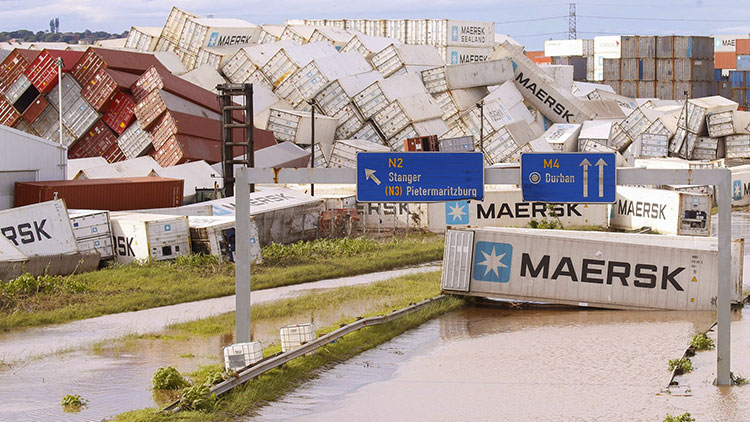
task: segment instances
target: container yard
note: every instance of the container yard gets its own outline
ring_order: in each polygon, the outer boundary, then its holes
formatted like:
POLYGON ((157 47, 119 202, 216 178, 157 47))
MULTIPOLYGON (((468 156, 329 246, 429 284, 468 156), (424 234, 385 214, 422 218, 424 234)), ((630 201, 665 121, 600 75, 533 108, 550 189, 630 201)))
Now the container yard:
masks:
MULTIPOLYGON (((531 385, 513 379, 514 365, 489 365, 501 372, 488 378, 467 362, 446 363, 455 346, 478 363, 512 356, 550 397, 613 382, 646 411, 633 420, 658 420, 680 409, 719 420, 750 420, 716 395, 750 375, 750 366, 737 349, 750 341, 742 307, 749 295, 745 241, 750 233, 750 34, 711 34, 704 30, 633 33, 575 31, 575 20, 620 19, 576 13, 572 2, 569 15, 528 20, 570 19, 569 37, 553 32, 526 46, 505 33, 514 21, 472 14, 410 13, 408 19, 326 18, 333 13, 286 10, 284 20, 269 23, 251 13, 207 12, 211 8, 172 6, 158 19, 126 21, 126 32, 105 40, 74 43, 0 41, 0 344, 0 395, 11 397, 0 420, 151 420, 139 408, 169 409, 158 418, 277 420, 292 418, 365 420, 366 408, 378 419, 493 419, 482 410, 466 410, 473 384, 500 384, 515 405, 495 411, 498 420, 621 419, 632 405, 611 404, 612 412, 581 402, 548 409, 521 397, 531 385), (448 154, 475 154, 477 168, 459 168, 467 187, 477 173, 485 189, 477 195, 448 200, 443 193, 405 200, 401 186, 438 192, 420 179, 454 180, 453 162, 426 168, 403 168, 408 158, 447 160, 448 154), (454 391, 424 388, 440 401, 457 401, 460 414, 435 402, 440 412, 411 413, 394 393, 380 390, 377 383, 414 382, 408 375, 388 373, 381 368, 412 368, 422 384, 433 377, 454 391), (162 398, 153 373, 163 365, 186 376, 180 391, 162 398), (553 345, 576 351, 575 341, 591 345, 602 361, 564 356, 553 345), (696 363, 695 375, 667 368, 667 358, 683 357, 696 363), (359 389, 399 411, 372 410, 359 389), (717 350, 693 350, 691 335, 705 336, 717 350), (376 153, 388 158, 386 167, 363 166, 376 153), (534 156, 543 156, 544 169, 526 176, 534 156), (557 201, 532 195, 540 182, 557 201), (387 199, 372 200, 367 189, 385 191, 387 199), (276 368, 300 369, 283 381, 276 368), (580 156, 581 164, 567 170, 564 159, 580 156), (341 368, 361 374, 362 384, 356 384, 341 368), (262 399, 245 397, 252 387, 265 394, 262 399), (630 382, 619 366, 637 368, 630 382), (50 386, 21 397, 44 380, 50 386), (584 193, 574 201, 568 183, 584 193), (552 367, 542 362, 544 353, 555 357, 552 367), (333 391, 312 399, 305 392, 333 391)), ((736 402, 750 403, 748 392, 732 388, 736 402)))

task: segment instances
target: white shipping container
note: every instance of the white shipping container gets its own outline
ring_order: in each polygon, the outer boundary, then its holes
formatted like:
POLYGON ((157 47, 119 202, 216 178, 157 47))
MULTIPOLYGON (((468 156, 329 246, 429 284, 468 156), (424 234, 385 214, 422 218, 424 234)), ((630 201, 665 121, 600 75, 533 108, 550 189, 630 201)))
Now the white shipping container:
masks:
POLYGON ((261 31, 258 39, 257 44, 268 44, 278 42, 285 29, 285 25, 265 24, 261 26, 261 31))
MULTIPOLYGON (((224 216, 188 216, 192 254, 200 253, 217 256, 221 260, 226 260, 234 262, 234 256, 236 247, 235 238, 235 218, 224 216)), ((250 258, 252 263, 260 263, 262 259, 257 230, 254 220, 251 219, 250 226, 250 258)))
MULTIPOLYGON (((59 119, 58 111, 53 107, 48 106, 36 120, 31 125, 34 131, 41 137, 57 142, 60 140, 59 119)), ((66 147, 70 147, 76 140, 76 139, 67 128, 63 127, 63 143, 66 147)))
POLYGON ((556 85, 550 77, 538 71, 539 67, 526 56, 521 49, 506 42, 497 48, 491 59, 509 58, 513 60, 515 77, 514 82, 517 88, 528 102, 554 123, 580 123, 593 117, 583 102, 571 94, 569 90, 565 90, 556 85))
POLYGON ((222 67, 222 71, 227 78, 233 83, 243 83, 249 80, 251 76, 267 63, 274 55, 283 48, 296 45, 290 41, 282 41, 271 44, 254 45, 241 48, 224 63, 222 67))
POLYGON ((315 95, 316 104, 323 113, 329 116, 339 117, 336 115, 351 104, 355 95, 375 82, 383 79, 381 74, 374 71, 367 72, 339 78, 333 81, 315 95))
POLYGON ((365 140, 352 139, 350 140, 336 140, 334 143, 333 149, 329 166, 333 168, 337 167, 344 168, 356 168, 356 154, 360 152, 387 152, 391 149, 383 145, 365 140))
POLYGON ((147 131, 143 130, 137 120, 136 120, 124 131, 122 135, 117 138, 117 142, 124 155, 130 160, 141 156, 149 151, 152 146, 152 140, 150 135, 147 131))
POLYGON ((607 145, 609 141, 609 137, 612 127, 618 120, 589 120, 583 122, 579 138, 578 150, 583 152, 583 147, 587 144, 592 142, 604 145, 607 145))
POLYGON ((317 338, 316 328, 313 323, 306 323, 302 324, 297 324, 284 326, 280 330, 280 335, 282 348, 282 352, 286 352, 297 348, 317 338))
POLYGON ((190 254, 190 241, 188 220, 186 216, 175 216, 140 213, 117 212, 110 215, 112 232, 114 241, 116 260, 121 263, 126 264, 135 260, 143 261, 156 260, 167 260, 190 254))
POLYGON ((485 196, 482 201, 470 200, 428 204, 429 222, 429 229, 434 232, 444 232, 446 228, 467 226, 478 227, 527 227, 532 220, 539 221, 559 221, 564 227, 581 226, 607 226, 608 217, 607 204, 549 204, 538 202, 523 202, 521 188, 504 188, 506 189, 485 190, 485 196))
POLYGON ((478 48, 474 47, 458 47, 448 46, 450 47, 440 48, 444 52, 443 57, 445 63, 449 65, 456 65, 488 61, 494 52, 494 48, 488 48, 482 47, 478 48))
POLYGON ((719 138, 704 137, 698 136, 691 158, 694 160, 716 160, 719 154, 719 148, 723 141, 719 138))
POLYGON ((669 135, 665 134, 649 133, 647 131, 640 136, 640 152, 637 154, 638 158, 662 158, 668 156, 668 147, 669 135))
POLYGON ((320 58, 337 54, 336 48, 325 42, 318 42, 297 46, 284 47, 280 50, 261 67, 261 70, 274 87, 278 87, 285 80, 296 72, 301 67, 305 66, 316 58, 320 58))
POLYGON ((714 96, 710 97, 689 99, 686 106, 682 108, 678 122, 678 126, 696 134, 704 133, 706 129, 706 117, 711 114, 737 110, 738 104, 735 102, 721 96, 714 96))
POLYGON ((312 33, 309 39, 309 42, 325 41, 333 45, 338 51, 351 40, 355 33, 343 29, 328 27, 317 27, 312 33))
POLYGON ((723 112, 708 114, 706 117, 706 122, 708 133, 710 137, 719 137, 735 134, 734 119, 734 115, 735 111, 725 111, 723 112))
MULTIPOLYGON (((282 141, 290 141, 299 144, 311 144, 312 119, 311 113, 271 108, 271 111, 266 129, 273 132, 276 139, 282 141)), ((332 144, 338 124, 338 119, 325 116, 315 115, 315 141, 325 144, 332 144)))
POLYGON ((259 342, 249 342, 247 343, 237 343, 223 348, 225 368, 226 372, 237 371, 256 363, 263 359, 263 355, 262 344, 259 342))
POLYGON ((290 40, 298 44, 303 44, 314 41, 311 38, 316 28, 314 25, 301 25, 287 24, 282 33, 280 37, 281 40, 290 40))
POLYGON ((440 118, 444 114, 433 98, 428 94, 424 93, 408 97, 399 98, 381 110, 373 117, 373 121, 386 137, 390 138, 411 123, 440 118))
POLYGON ((750 38, 750 34, 738 34, 736 35, 713 35, 712 37, 714 40, 714 52, 736 52, 736 39, 746 39, 750 38))
POLYGON ((730 135, 725 138, 726 158, 750 158, 750 135, 744 134, 739 135, 730 135))
POLYGON ((426 32, 427 30, 426 44, 436 46, 477 47, 491 48, 494 44, 495 30, 495 26, 494 22, 486 22, 468 21, 444 19, 426 19, 426 32))
POLYGON ((194 54, 198 53, 199 48, 204 47, 219 47, 252 44, 256 42, 260 34, 260 27, 240 19, 193 18, 188 18, 183 27, 178 44, 182 48, 194 54))
POLYGON ((11 86, 7 90, 4 94, 9 103, 13 104, 22 96, 31 85, 30 80, 22 73, 11 86))
POLYGON ((363 127, 350 136, 351 139, 365 140, 376 143, 385 144, 385 140, 376 128, 374 124, 368 121, 363 127))
POLYGON ((162 30, 162 27, 152 27, 132 26, 129 32, 125 44, 125 48, 143 52, 151 52, 156 50, 156 45, 162 30))
POLYGON ((485 137, 484 142, 484 151, 486 158, 490 164, 509 162, 513 160, 514 153, 521 147, 537 137, 526 121, 518 121, 506 125, 499 130, 485 137))
POLYGON ((370 60, 375 69, 381 73, 386 78, 407 65, 414 66, 442 66, 444 62, 437 49, 431 46, 421 45, 414 45, 392 44, 373 55, 370 60))
POLYGON ((350 51, 356 51, 369 60, 375 54, 392 44, 399 44, 402 42, 395 38, 374 37, 360 33, 356 33, 340 50, 342 53, 350 51))
POLYGON ((76 241, 64 201, 60 199, 0 211, 0 233, 9 240, 25 255, 29 257, 36 256, 59 255, 74 253, 78 252, 76 241))
POLYGON ((406 97, 423 93, 425 92, 420 76, 415 74, 408 73, 390 78, 376 81, 359 92, 353 97, 353 101, 365 119, 370 119, 381 110, 397 98, 406 97))
POLYGON ((177 43, 180 39, 181 34, 186 22, 189 18, 198 18, 199 16, 190 13, 173 6, 161 33, 161 37, 173 42, 177 43))
POLYGON ((108 211, 86 210, 69 210, 69 216, 78 247, 79 251, 84 252, 98 252, 102 260, 114 257, 114 251, 112 241, 112 235, 108 211))
POLYGON ((712 201, 711 195, 627 186, 618 186, 616 193, 616 202, 610 205, 610 225, 617 228, 631 230, 648 227, 660 233, 664 234, 698 236, 709 236, 712 201))
POLYGON ((731 168, 732 176, 732 206, 743 206, 750 205, 750 172, 745 166, 738 166, 741 167, 745 167, 742 171, 737 168, 731 168))
POLYGON ((69 106, 65 104, 63 106, 63 125, 73 134, 76 139, 82 137, 96 122, 100 116, 97 112, 83 97, 79 97, 71 104, 69 106))
MULTIPOLYGON (((498 228, 447 231, 443 268, 442 289, 450 293, 596 307, 623 309, 712 310, 716 308, 718 263, 717 238, 594 232, 580 232, 552 230, 498 228)), ((733 300, 740 300, 742 285, 742 259, 733 260, 731 287, 733 300)), ((737 239, 732 242, 732 256, 743 257, 743 240, 737 239)))
POLYGON ((584 48, 591 46, 586 41, 590 40, 576 39, 571 40, 546 40, 544 43, 544 56, 549 57, 585 56, 593 55, 593 51, 590 51, 590 48, 584 48))
POLYGON ((362 128, 365 124, 365 120, 354 105, 350 103, 333 116, 338 119, 338 125, 335 134, 335 139, 347 139, 362 128))
POLYGON ((555 123, 543 134, 544 139, 550 144, 555 151, 560 152, 576 152, 578 145, 578 138, 581 132, 582 124, 565 124, 555 123))
POLYGON ((315 59, 295 73, 290 79, 302 97, 306 99, 310 99, 329 83, 337 79, 373 71, 370 65, 358 52, 348 52, 322 58, 315 59))

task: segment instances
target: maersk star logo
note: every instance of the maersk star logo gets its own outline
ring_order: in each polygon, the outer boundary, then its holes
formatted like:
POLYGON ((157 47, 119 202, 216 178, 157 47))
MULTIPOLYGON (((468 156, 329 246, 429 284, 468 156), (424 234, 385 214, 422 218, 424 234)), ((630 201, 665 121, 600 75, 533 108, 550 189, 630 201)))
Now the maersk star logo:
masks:
POLYGON ((742 183, 740 180, 737 180, 733 181, 733 198, 734 200, 738 200, 742 199, 742 183))
POLYGON ((474 280, 505 283, 509 282, 511 273, 512 251, 512 245, 504 243, 488 242, 481 241, 476 243, 473 271, 474 280))
POLYGON ((465 225, 469 224, 469 205, 468 201, 455 201, 451 202, 446 202, 445 206, 446 218, 446 225, 465 225))
POLYGON ((208 39, 207 46, 210 47, 215 47, 217 43, 218 39, 218 32, 213 32, 210 36, 209 41, 208 39))

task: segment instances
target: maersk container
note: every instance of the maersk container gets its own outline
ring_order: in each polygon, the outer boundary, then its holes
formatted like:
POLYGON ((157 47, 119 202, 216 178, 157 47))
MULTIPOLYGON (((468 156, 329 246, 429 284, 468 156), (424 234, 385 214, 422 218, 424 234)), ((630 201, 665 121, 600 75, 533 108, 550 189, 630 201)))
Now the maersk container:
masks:
POLYGON ((68 212, 78 248, 80 252, 95 252, 99 253, 102 260, 114 258, 113 241, 110 222, 108 211, 86 210, 70 210, 68 212))
POLYGON ((735 111, 724 111, 722 112, 708 114, 706 117, 706 121, 708 133, 710 137, 718 137, 730 135, 735 133, 734 117, 735 111))
POLYGON ((183 26, 178 45, 193 54, 197 54, 200 47, 222 47, 227 46, 252 44, 256 42, 260 33, 260 27, 240 19, 193 18, 188 18, 183 26))
POLYGON ((353 103, 350 103, 333 115, 333 117, 338 119, 338 125, 335 134, 335 139, 347 139, 362 128, 367 123, 353 103))
POLYGON ((456 89, 463 89, 496 85, 500 85, 514 77, 513 70, 510 60, 505 59, 482 62, 468 63, 457 65, 436 67, 422 72, 422 78, 426 89, 429 93, 434 94, 456 89))
POLYGON ((385 144, 386 140, 372 122, 367 121, 363 127, 350 136, 350 139, 356 139, 365 140, 376 143, 385 144))
POLYGON ((478 47, 491 48, 494 46, 495 28, 494 22, 483 22, 467 21, 444 19, 426 19, 426 32, 427 30, 426 44, 434 46, 473 47, 478 47))
POLYGON ((392 44, 398 44, 402 43, 398 39, 392 38, 375 37, 359 33, 356 33, 340 50, 341 52, 356 51, 360 53, 364 57, 369 60, 377 53, 392 44))
MULTIPOLYGON (((188 216, 192 252, 195 254, 201 253, 207 255, 217 256, 221 260, 226 260, 234 262, 234 257, 236 245, 235 238, 235 218, 224 216, 188 216)), ((257 230, 254 220, 250 220, 250 258, 252 263, 260 263, 262 259, 257 230)))
POLYGON ((79 252, 65 203, 62 199, 58 199, 0 211, 0 233, 14 244, 27 257, 46 255, 61 255, 79 252))
POLYGON ((732 177, 732 206, 743 206, 750 205, 750 169, 745 166, 737 166, 732 168, 731 167, 732 177))
POLYGON ((694 160, 716 160, 720 155, 724 155, 720 149, 724 147, 723 140, 724 139, 699 136, 695 144, 691 157, 694 160))
POLYGON ((325 42, 318 42, 297 46, 292 46, 283 48, 276 53, 266 64, 261 67, 261 71, 271 83, 273 87, 277 87, 300 68, 308 64, 315 59, 337 54, 336 48, 325 42))
MULTIPOLYGON (((209 66, 214 70, 218 71, 238 50, 242 48, 241 44, 232 46, 214 47, 202 47, 197 51, 195 67, 197 69, 204 66, 209 66)), ((210 90, 216 89, 214 85, 210 90)))
POLYGON ((564 227, 585 226, 595 226, 606 227, 608 220, 607 204, 550 204, 538 202, 524 202, 520 188, 505 188, 501 189, 485 190, 485 196, 482 201, 470 200, 428 204, 429 226, 430 231, 442 233, 448 228, 458 228, 467 226, 476 227, 527 227, 531 221, 559 221, 564 227))
POLYGON ((125 44, 125 48, 143 52, 149 52, 156 51, 156 45, 162 30, 162 27, 154 27, 132 26, 128 34, 125 44))
POLYGON ((391 44, 375 54, 370 59, 374 68, 382 74, 386 78, 406 66, 440 66, 444 65, 443 59, 435 47, 424 45, 413 45, 391 44))
POLYGON ((318 108, 327 116, 335 116, 345 108, 351 105, 354 97, 360 92, 375 82, 383 79, 381 74, 375 71, 370 71, 363 73, 342 77, 332 81, 314 96, 318 108))
POLYGON ((329 83, 337 79, 365 73, 373 71, 370 65, 358 52, 349 52, 326 57, 313 59, 310 63, 303 67, 290 78, 300 95, 305 99, 310 99, 329 83))
POLYGON ((525 55, 520 48, 506 42, 497 48, 491 59, 508 58, 512 59, 515 77, 514 82, 517 88, 528 102, 554 123, 580 123, 591 118, 592 114, 582 101, 573 96, 570 92, 558 87, 550 77, 536 70, 538 66, 525 55))
POLYGON ((370 119, 381 110, 397 98, 415 95, 425 92, 420 76, 415 74, 405 74, 390 78, 376 81, 359 92, 353 97, 353 101, 365 119, 370 119))
POLYGON ((355 34, 347 30, 329 27, 316 27, 309 38, 308 42, 313 42, 324 41, 329 43, 339 50, 350 41, 355 34))
POLYGON ((183 29, 188 19, 193 18, 199 18, 199 16, 173 6, 162 30, 160 36, 169 40, 175 43, 179 42, 183 29))
POLYGON ((360 152, 386 152, 390 151, 390 148, 380 144, 364 140, 351 139, 349 140, 335 140, 330 161, 329 167, 356 168, 356 155, 360 152))
POLYGON ((118 212, 110 214, 115 253, 115 257, 118 262, 125 264, 134 261, 167 260, 190 254, 190 238, 188 220, 187 216, 173 216, 139 213, 118 212))
POLYGON ((741 134, 737 135, 726 136, 725 138, 726 158, 750 158, 750 135, 746 134, 741 134))
POLYGON ((494 48, 453 47, 455 46, 450 46, 448 47, 438 47, 438 51, 443 58, 445 64, 452 65, 466 64, 471 63, 488 61, 494 52, 494 48))
POLYGON ((706 118, 712 114, 736 110, 739 105, 735 102, 720 96, 713 96, 711 97, 690 99, 682 110, 679 117, 678 126, 686 129, 694 133, 699 134, 704 133, 706 129, 706 118))
POLYGON ((576 152, 578 145, 578 138, 581 132, 582 124, 565 124, 555 123, 542 135, 555 151, 560 152, 576 152))
POLYGON ((233 83, 244 83, 250 79, 253 74, 257 72, 261 74, 258 69, 262 67, 279 51, 283 48, 294 46, 294 42, 288 41, 279 41, 272 44, 254 45, 241 48, 234 53, 222 66, 222 71, 227 78, 233 83))
MULTIPOLYGON (((277 140, 282 141, 289 141, 300 144, 311 144, 312 117, 311 113, 307 113, 295 111, 271 108, 268 124, 266 129, 273 132, 277 140)), ((326 116, 315 115, 315 141, 329 144, 333 141, 338 123, 338 119, 326 116)))
POLYGON ((622 229, 631 230, 647 227, 660 233, 664 234, 698 236, 709 236, 712 201, 711 195, 627 186, 618 186, 616 193, 616 202, 610 205, 610 226, 622 229))
POLYGON ((431 95, 424 93, 416 95, 397 99, 385 107, 373 117, 373 121, 381 131, 388 139, 403 129, 411 123, 440 118, 444 114, 431 95))
MULTIPOLYGON (((482 229, 449 230, 446 234, 442 282, 442 291, 453 294, 490 297, 517 300, 566 304, 578 306, 623 309, 710 310, 716 308, 718 263, 717 238, 530 229, 486 228, 482 229)), ((743 240, 732 240, 731 296, 733 301, 741 300, 743 264, 743 240)))

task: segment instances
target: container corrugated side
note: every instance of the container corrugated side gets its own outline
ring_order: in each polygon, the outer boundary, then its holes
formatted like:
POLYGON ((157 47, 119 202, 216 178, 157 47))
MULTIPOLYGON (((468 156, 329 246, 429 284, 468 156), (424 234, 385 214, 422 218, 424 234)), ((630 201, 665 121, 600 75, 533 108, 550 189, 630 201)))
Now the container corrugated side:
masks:
MULTIPOLYGON (((715 238, 587 232, 566 232, 547 230, 496 228, 475 230, 472 252, 463 254, 464 263, 471 268, 470 280, 455 280, 467 274, 443 272, 443 287, 469 283, 469 295, 475 295, 609 308, 642 309, 715 310, 717 291, 716 277, 718 272, 717 242, 715 238)), ((732 271, 732 298, 739 298, 741 289, 742 262, 738 260, 732 271)), ((733 254, 743 254, 742 240, 732 241, 733 254)))
POLYGON ((660 233, 676 235, 709 236, 712 201, 710 195, 626 186, 618 186, 616 202, 610 205, 610 225, 617 228, 631 230, 648 227, 660 233))

